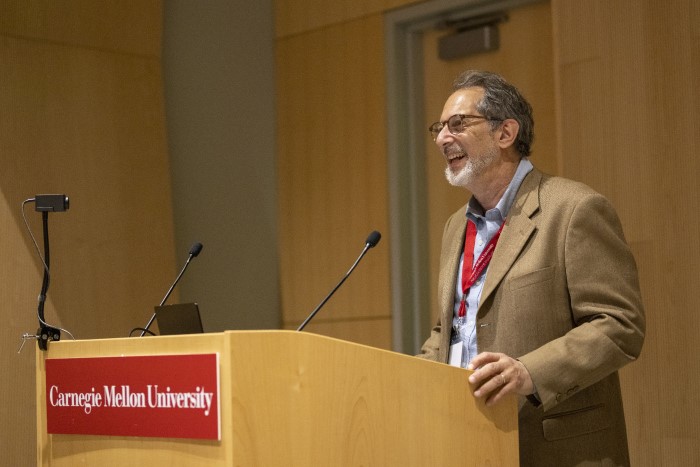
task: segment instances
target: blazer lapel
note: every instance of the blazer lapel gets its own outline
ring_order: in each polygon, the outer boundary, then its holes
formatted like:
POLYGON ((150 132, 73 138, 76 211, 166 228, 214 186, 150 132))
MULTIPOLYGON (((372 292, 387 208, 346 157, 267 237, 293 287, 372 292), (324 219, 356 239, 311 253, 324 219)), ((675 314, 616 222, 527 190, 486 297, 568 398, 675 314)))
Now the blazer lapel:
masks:
POLYGON ((542 176, 541 172, 534 168, 523 181, 510 210, 493 256, 488 268, 486 278, 479 305, 483 304, 495 290, 517 258, 536 228, 530 218, 539 208, 539 187, 542 176))
POLYGON ((464 239, 467 221, 466 214, 466 205, 462 209, 463 215, 452 225, 448 227, 448 231, 445 236, 445 244, 448 249, 441 254, 446 254, 444 261, 445 266, 441 270, 442 277, 439 278, 439 282, 442 286, 439 292, 440 308, 446 326, 451 326, 458 269, 459 262, 464 245, 464 239))

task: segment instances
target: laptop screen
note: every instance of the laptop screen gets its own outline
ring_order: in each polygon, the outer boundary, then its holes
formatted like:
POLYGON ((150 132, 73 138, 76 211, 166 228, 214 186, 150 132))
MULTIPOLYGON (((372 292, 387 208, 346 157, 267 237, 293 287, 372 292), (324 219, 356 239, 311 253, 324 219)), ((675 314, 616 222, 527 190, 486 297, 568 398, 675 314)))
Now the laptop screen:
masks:
POLYGON ((158 326, 161 335, 169 335, 190 334, 203 333, 203 328, 197 303, 187 303, 183 304, 176 304, 160 306, 155 306, 156 319, 158 326))

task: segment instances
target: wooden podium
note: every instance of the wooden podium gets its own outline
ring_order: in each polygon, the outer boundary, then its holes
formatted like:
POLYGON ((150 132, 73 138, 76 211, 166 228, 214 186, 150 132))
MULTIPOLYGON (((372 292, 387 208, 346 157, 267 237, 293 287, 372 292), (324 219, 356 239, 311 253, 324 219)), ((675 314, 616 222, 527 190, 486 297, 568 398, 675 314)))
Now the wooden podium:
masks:
POLYGON ((233 331, 196 335, 52 342, 47 352, 37 352, 37 434, 38 466, 51 466, 292 466, 519 466, 518 442, 517 403, 515 397, 489 408, 473 398, 467 379, 468 371, 400 354, 312 334, 287 331, 233 331), (221 441, 47 434, 46 412, 45 359, 58 358, 183 354, 219 353, 220 368, 221 441))

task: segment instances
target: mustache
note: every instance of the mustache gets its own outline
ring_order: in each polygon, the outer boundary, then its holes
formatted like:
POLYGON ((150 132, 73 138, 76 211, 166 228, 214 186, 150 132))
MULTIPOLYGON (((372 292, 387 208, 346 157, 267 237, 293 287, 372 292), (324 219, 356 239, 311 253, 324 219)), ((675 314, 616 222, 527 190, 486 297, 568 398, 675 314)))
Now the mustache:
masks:
POLYGON ((450 145, 442 148, 442 152, 445 157, 464 156, 466 155, 466 153, 460 146, 455 143, 454 143, 450 145))

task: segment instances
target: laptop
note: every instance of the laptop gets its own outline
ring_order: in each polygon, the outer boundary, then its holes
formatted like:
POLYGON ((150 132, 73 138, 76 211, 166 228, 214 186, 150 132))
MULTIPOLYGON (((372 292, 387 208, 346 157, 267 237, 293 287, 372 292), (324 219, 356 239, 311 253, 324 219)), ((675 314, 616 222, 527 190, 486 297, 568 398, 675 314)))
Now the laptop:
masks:
POLYGON ((191 334, 204 333, 199 310, 197 303, 186 303, 184 304, 176 304, 160 306, 155 306, 156 319, 160 333, 160 335, 170 335, 191 334))

